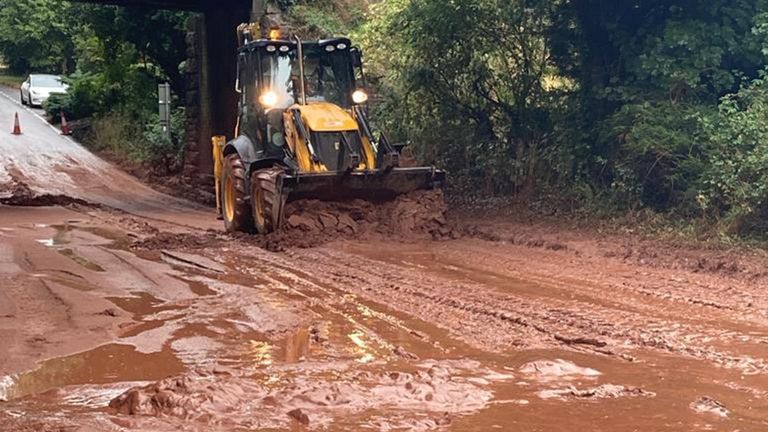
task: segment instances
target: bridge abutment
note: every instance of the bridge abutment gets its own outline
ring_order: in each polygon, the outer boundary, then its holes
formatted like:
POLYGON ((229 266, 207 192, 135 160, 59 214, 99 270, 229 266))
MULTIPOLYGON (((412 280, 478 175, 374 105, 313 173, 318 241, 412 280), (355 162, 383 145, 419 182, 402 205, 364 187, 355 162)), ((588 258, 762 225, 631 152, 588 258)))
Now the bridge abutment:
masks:
POLYGON ((186 98, 186 153, 185 174, 204 179, 212 174, 211 135, 225 135, 229 140, 233 137, 237 116, 237 94, 234 90, 235 86, 237 41, 236 28, 240 23, 249 21, 251 11, 250 5, 246 4, 240 7, 230 7, 207 11, 201 15, 190 18, 187 27, 187 78, 188 82, 186 98))

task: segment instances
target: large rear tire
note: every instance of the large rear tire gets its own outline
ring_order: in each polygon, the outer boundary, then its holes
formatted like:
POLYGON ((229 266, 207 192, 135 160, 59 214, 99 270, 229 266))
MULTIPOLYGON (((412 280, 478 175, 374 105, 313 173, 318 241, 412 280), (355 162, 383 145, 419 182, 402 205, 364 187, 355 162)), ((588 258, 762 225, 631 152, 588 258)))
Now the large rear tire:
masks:
POLYGON ((253 173, 251 177, 252 208, 253 222, 256 231, 261 234, 267 234, 279 230, 282 220, 282 215, 286 197, 281 194, 277 187, 277 182, 279 175, 285 171, 279 167, 272 167, 259 170, 253 173))
POLYGON ((250 232, 252 228, 251 208, 248 204, 248 198, 246 186, 246 180, 245 167, 240 157, 236 152, 227 156, 224 161, 222 169, 221 187, 222 207, 222 214, 226 231, 231 232, 250 232))

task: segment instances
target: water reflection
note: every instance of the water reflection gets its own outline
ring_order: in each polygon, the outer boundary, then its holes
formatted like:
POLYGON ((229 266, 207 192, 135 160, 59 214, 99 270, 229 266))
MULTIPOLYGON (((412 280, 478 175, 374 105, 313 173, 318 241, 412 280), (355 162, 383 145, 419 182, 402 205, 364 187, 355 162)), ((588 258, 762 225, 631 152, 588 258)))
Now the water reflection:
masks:
POLYGON ((356 347, 355 353, 361 356, 356 360, 361 363, 368 363, 376 359, 373 351, 363 339, 365 335, 361 330, 355 330, 347 335, 349 339, 353 342, 356 347))

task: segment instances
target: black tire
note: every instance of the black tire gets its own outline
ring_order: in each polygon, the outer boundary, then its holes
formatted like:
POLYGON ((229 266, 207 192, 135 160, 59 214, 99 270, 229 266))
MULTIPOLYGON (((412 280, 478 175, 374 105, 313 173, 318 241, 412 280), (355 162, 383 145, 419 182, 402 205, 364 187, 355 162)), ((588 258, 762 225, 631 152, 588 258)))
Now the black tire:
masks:
POLYGON ((285 171, 279 167, 260 169, 251 175, 251 189, 252 197, 251 201, 252 207, 251 212, 253 216, 253 223, 257 232, 261 234, 267 234, 279 230, 282 223, 283 210, 286 198, 277 190, 277 183, 278 177, 285 171))
POLYGON ((246 172, 245 167, 239 155, 235 153, 226 156, 222 167, 221 188, 222 214, 225 226, 226 232, 250 232, 252 229, 251 207, 248 202, 248 198, 246 186, 246 172))
POLYGON ((25 106, 27 105, 27 103, 24 98, 23 94, 20 90, 20 100, 22 105, 25 106))

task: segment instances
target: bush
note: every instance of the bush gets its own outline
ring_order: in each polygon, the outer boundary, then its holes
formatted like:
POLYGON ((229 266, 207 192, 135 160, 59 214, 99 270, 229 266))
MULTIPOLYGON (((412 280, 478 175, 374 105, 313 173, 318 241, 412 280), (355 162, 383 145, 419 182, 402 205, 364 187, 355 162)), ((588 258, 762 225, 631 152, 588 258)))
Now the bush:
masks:
POLYGON ((138 119, 126 113, 110 113, 106 115, 95 117, 91 123, 91 130, 83 141, 88 147, 97 151, 108 152, 117 158, 121 160, 142 165, 154 173, 161 175, 167 175, 177 172, 181 169, 184 155, 184 109, 178 109, 173 112, 171 128, 172 134, 170 140, 164 134, 157 118, 145 119, 138 119))
POLYGON ((697 131, 697 118, 713 110, 706 105, 680 104, 665 101, 661 102, 625 105, 602 126, 603 139, 618 141, 618 150, 611 168, 613 172, 610 188, 614 194, 614 199, 628 208, 638 205, 658 211, 675 210, 689 215, 698 211, 696 197, 701 186, 700 179, 704 169, 704 159, 703 150, 695 138, 697 131))
POLYGON ((768 227, 768 128, 768 81, 764 75, 743 88, 735 94, 724 97, 721 101, 718 112, 711 116, 701 116, 698 121, 701 129, 700 137, 705 143, 708 156, 707 168, 703 178, 703 188, 698 198, 703 209, 716 216, 724 215, 725 223, 731 232, 744 233, 765 232, 768 227))
POLYGON ((139 160, 150 164, 153 169, 164 175, 168 175, 179 171, 182 167, 184 155, 184 121, 185 117, 184 110, 180 108, 172 112, 171 121, 171 134, 170 139, 164 131, 158 120, 148 122, 142 136, 143 139, 137 144, 135 156, 139 160))

